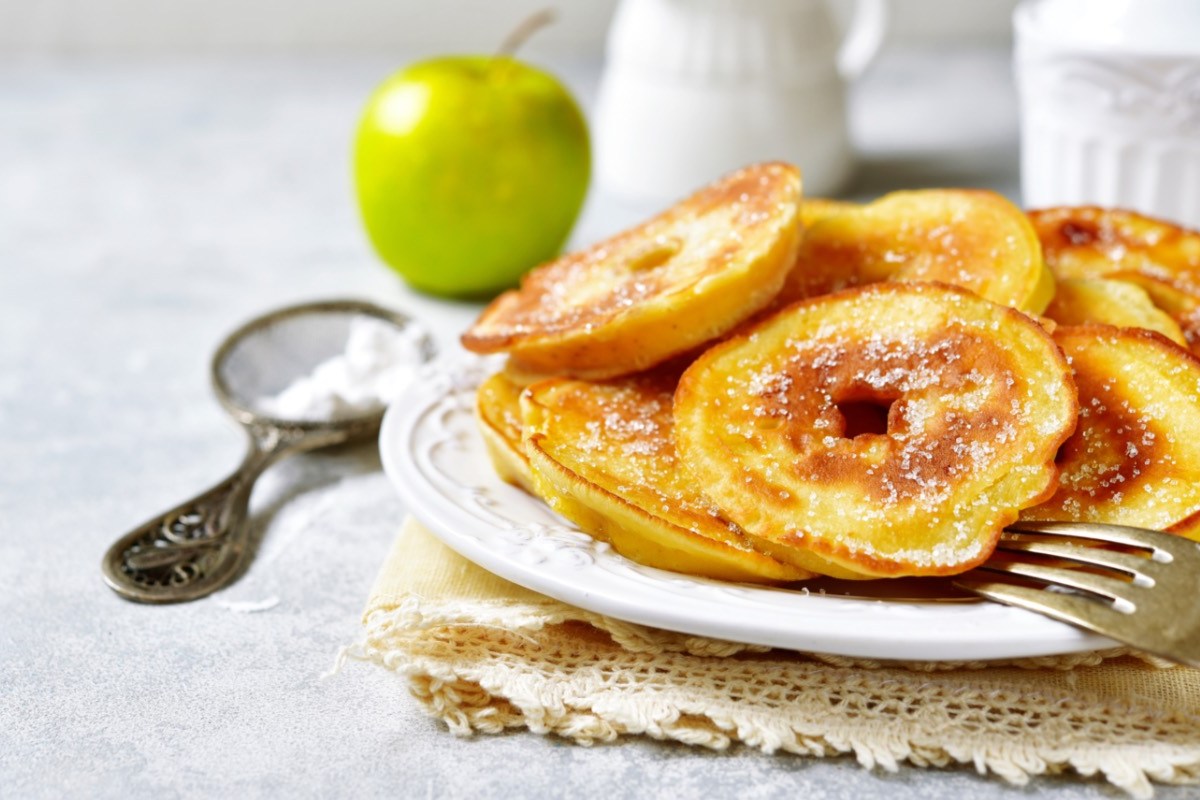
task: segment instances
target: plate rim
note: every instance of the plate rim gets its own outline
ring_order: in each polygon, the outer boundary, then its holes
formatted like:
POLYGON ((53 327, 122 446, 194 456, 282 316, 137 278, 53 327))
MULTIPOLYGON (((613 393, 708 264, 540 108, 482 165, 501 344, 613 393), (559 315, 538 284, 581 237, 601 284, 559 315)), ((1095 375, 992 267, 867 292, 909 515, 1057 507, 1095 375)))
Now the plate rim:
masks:
MULTIPOLYGON (((587 611, 646 626, 731 641, 853 658, 919 661, 972 661, 1060 656, 1120 646, 1111 640, 1025 610, 987 602, 954 604, 848 598, 783 589, 713 581, 635 565, 604 544, 591 540, 591 551, 600 568, 572 564, 570 576, 557 567, 526 563, 487 543, 489 536, 502 531, 449 499, 423 470, 413 441, 417 434, 429 435, 429 415, 457 392, 475 393, 471 376, 481 376, 498 359, 473 356, 452 359, 445 357, 430 364, 385 413, 378 441, 384 471, 409 513, 454 551, 486 570, 516 584, 587 611), (801 613, 780 618, 779 597, 787 597, 782 606, 801 613), (646 601, 666 599, 689 601, 657 606, 646 601), (732 608, 723 608, 705 593, 717 595, 732 608)), ((473 420, 464 447, 474 444, 480 458, 488 459, 473 419, 473 400, 468 410, 457 408, 473 420)), ((493 482, 481 486, 511 499, 518 490, 500 482, 486 461, 493 482)), ((520 493, 520 499, 548 511, 539 499, 520 493)), ((578 532, 578 528, 564 520, 561 527, 578 532)))

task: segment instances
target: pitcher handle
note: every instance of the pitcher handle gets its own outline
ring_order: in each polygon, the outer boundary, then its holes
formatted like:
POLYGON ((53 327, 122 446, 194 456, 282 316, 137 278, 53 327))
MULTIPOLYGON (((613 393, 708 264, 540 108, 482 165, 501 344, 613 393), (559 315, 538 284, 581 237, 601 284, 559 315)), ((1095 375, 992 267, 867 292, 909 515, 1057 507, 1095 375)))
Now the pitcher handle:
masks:
POLYGON ((856 80, 872 62, 878 53, 882 44, 887 25, 887 14, 886 0, 856 0, 854 12, 847 32, 838 52, 837 59, 838 70, 844 80, 850 82, 856 80))

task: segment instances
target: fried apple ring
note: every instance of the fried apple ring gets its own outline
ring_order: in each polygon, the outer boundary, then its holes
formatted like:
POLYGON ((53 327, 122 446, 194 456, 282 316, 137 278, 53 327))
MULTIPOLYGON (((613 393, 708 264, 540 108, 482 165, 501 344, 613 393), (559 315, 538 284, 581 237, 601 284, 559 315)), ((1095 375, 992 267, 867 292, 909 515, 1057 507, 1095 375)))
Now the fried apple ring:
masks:
POLYGON ((1124 328, 1141 328, 1158 332, 1186 348, 1187 342, 1177 323, 1156 305, 1142 287, 1126 281, 1101 278, 1071 278, 1058 281, 1056 294, 1044 313, 1046 317, 1061 325, 1069 326, 1091 324, 1104 324, 1124 328))
POLYGON ((1111 278, 1135 283, 1145 290, 1153 302, 1177 323, 1193 352, 1200 355, 1200 233, 1127 210, 1083 206, 1052 208, 1028 212, 1038 234, 1047 264, 1058 278, 1111 278))
POLYGON ((518 290, 506 292, 491 303, 461 340, 466 349, 481 353, 508 352, 515 368, 526 373, 594 378, 610 377, 640 371, 720 336, 767 305, 776 296, 795 257, 799 239, 800 174, 794 166, 774 163, 752 166, 726 176, 649 221, 580 252, 568 254, 527 274, 518 290))
POLYGON ((476 420, 489 457, 498 476, 503 480, 531 493, 535 493, 528 460, 524 448, 520 404, 520 396, 524 387, 502 371, 491 376, 478 387, 476 398, 476 420))
POLYGON ((1042 313, 1054 293, 1053 279, 1043 262, 1037 237, 1027 217, 1015 206, 997 193, 979 190, 944 189, 894 192, 866 205, 819 219, 805 232, 795 264, 776 302, 781 305, 847 288, 889 280, 943 282, 971 290, 986 299, 1034 314, 1042 313))
POLYGON ((1025 508, 1049 498, 1055 487, 1054 453, 1074 428, 1078 407, 1068 365, 1049 335, 1028 316, 953 287, 937 284, 883 283, 800 302, 703 354, 682 376, 675 398, 676 446, 696 482, 726 515, 777 557, 819 573, 847 577, 957 574, 982 562, 993 550, 1001 529, 1025 508))
POLYGON ((859 204, 847 201, 816 197, 805 197, 801 203, 800 216, 802 226, 806 229, 820 221, 839 214, 855 210, 861 207, 859 204))
POLYGON ((538 494, 556 511, 634 561, 659 568, 720 579, 762 583, 800 580, 813 575, 757 552, 738 528, 725 519, 680 468, 672 438, 672 396, 679 372, 661 371, 601 384, 557 377, 531 385, 521 397, 527 450, 538 494))
POLYGON ((1159 335, 1148 331, 1094 325, 1059 328, 1053 337, 1070 362, 1078 392, 1080 406, 1078 427, 1059 452, 1060 484, 1055 494, 1046 502, 1022 512, 1022 519, 1042 521, 1087 521, 1129 525, 1173 531, 1200 541, 1200 359, 1159 335))

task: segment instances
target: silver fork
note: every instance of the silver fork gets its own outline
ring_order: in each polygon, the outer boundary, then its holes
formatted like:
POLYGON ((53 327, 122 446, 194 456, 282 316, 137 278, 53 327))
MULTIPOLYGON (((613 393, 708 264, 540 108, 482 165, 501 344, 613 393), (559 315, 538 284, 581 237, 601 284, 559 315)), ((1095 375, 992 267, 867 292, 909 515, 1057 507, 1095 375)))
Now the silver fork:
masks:
POLYGON ((1022 522, 1009 526, 1001 537, 996 554, 982 566, 954 578, 954 583, 963 589, 1001 603, 1032 610, 1103 635, 1143 651, 1192 667, 1200 667, 1200 545, 1184 537, 1140 528, 1094 523, 1052 522, 1022 522), (1039 556, 1070 561, 1072 566, 1054 565, 1039 556), (1107 549, 1101 545, 1121 545, 1122 550, 1107 549))

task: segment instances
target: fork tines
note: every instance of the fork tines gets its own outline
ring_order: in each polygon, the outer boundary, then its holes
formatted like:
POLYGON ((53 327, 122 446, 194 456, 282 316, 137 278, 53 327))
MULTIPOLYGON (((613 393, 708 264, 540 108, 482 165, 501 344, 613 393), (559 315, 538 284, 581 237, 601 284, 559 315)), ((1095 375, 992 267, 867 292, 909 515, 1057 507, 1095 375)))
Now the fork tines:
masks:
POLYGON ((982 566, 954 578, 955 585, 986 598, 1035 611, 1098 633, 1150 653, 1193 666, 1200 666, 1200 605, 1195 594, 1200 585, 1200 545, 1182 536, 1130 527, 1095 523, 1052 522, 1022 522, 1007 527, 992 558, 982 566))

